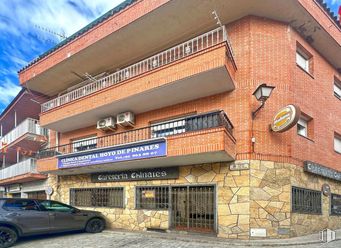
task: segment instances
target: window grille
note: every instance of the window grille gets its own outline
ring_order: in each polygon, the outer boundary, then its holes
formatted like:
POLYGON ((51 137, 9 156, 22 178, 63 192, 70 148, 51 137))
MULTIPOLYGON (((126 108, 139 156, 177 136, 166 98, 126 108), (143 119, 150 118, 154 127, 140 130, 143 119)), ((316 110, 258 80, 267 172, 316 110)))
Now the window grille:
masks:
POLYGON ((85 207, 104 207, 123 208, 124 204, 123 205, 124 199, 124 189, 120 187, 116 188, 92 188, 74 189, 70 189, 70 204, 74 206, 85 207))
POLYGON ((321 193, 322 192, 313 190, 295 187, 292 187, 292 212, 299 213, 304 213, 321 214, 322 212, 322 208, 321 193))
POLYGON ((152 187, 154 186, 150 186, 146 187, 137 187, 136 190, 136 208, 139 209, 168 209, 169 205, 169 187, 165 186, 160 186, 152 187))
POLYGON ((341 215, 341 195, 335 194, 331 194, 331 215, 341 215))

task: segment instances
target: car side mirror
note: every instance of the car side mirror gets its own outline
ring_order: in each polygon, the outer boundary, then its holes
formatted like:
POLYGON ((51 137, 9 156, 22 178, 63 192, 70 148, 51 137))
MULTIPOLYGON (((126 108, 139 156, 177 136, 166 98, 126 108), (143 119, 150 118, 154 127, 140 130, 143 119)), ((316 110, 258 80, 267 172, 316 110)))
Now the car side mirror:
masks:
POLYGON ((71 213, 79 213, 81 211, 79 209, 73 208, 71 211, 71 213))

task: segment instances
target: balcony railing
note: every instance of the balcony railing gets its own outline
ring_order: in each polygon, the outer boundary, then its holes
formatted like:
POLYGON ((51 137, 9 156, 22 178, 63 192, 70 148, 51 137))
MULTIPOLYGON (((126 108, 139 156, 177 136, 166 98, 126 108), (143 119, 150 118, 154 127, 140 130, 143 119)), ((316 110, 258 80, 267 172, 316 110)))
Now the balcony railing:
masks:
POLYGON ((181 134, 186 132, 190 132, 219 127, 224 127, 232 136, 233 125, 223 111, 216 111, 209 113, 187 117, 175 120, 145 127, 117 133, 105 136, 93 138, 58 146, 42 150, 38 154, 38 159, 43 158, 52 157, 57 155, 66 154, 89 150, 136 142, 160 137, 164 137, 181 134))
POLYGON ((41 111, 44 112, 91 94, 134 77, 153 70, 199 52, 223 42, 227 41, 227 36, 225 27, 220 27, 210 31, 192 39, 157 54, 139 62, 129 66, 114 73, 98 79, 93 79, 93 82, 51 100, 41 105, 41 111))
POLYGON ((40 127, 38 120, 27 118, 8 133, 4 136, 1 138, 1 142, 0 146, 8 145, 10 144, 25 134, 29 133, 38 135, 47 136, 48 134, 48 129, 47 129, 40 127))
POLYGON ((0 180, 4 180, 5 179, 10 178, 28 173, 37 173, 36 166, 36 160, 32 158, 29 158, 29 159, 22 161, 16 164, 10 166, 6 168, 0 170, 0 180))

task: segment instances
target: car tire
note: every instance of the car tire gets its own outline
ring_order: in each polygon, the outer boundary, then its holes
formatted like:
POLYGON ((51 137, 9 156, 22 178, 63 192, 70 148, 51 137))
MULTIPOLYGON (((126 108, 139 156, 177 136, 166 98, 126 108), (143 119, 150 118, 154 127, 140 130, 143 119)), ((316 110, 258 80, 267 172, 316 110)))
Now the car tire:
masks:
POLYGON ((18 235, 16 231, 11 228, 2 226, 0 226, 0 248, 6 248, 11 246, 16 243, 17 239, 18 239, 18 235))
POLYGON ((85 228, 85 231, 89 233, 97 233, 102 232, 105 228, 105 221, 99 218, 96 218, 89 220, 85 228))

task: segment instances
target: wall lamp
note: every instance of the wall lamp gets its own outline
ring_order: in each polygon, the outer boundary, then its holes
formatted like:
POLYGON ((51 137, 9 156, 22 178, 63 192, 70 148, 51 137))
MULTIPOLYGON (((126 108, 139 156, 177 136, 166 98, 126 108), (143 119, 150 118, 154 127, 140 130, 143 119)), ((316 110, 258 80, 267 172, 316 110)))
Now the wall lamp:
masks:
POLYGON ((256 98, 258 102, 259 100, 261 103, 261 104, 256 110, 252 112, 252 119, 256 119, 255 118, 260 109, 263 108, 266 101, 270 96, 272 92, 275 87, 273 86, 269 86, 265 84, 260 84, 254 92, 253 94, 256 98))

